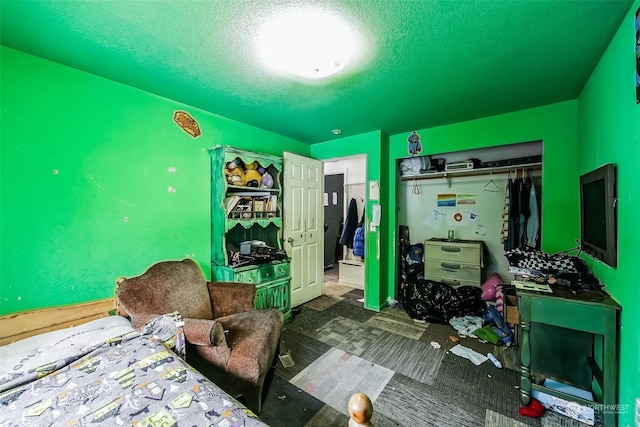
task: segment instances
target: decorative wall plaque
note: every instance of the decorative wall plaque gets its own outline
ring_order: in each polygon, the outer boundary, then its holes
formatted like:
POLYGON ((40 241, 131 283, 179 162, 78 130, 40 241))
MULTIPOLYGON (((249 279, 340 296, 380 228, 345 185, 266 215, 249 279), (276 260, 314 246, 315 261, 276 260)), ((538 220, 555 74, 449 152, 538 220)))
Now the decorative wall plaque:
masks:
POLYGON ((175 112, 173 118, 176 124, 181 128, 187 133, 193 137, 197 137, 201 135, 201 131, 198 124, 187 112, 179 110, 175 112))

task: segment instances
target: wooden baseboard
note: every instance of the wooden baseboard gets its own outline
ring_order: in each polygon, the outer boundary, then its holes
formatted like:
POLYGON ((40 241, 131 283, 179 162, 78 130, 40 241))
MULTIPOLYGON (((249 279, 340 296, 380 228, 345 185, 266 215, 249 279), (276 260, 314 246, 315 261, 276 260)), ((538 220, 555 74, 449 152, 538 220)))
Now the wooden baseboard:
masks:
POLYGON ((34 335, 81 324, 103 317, 109 316, 111 311, 116 309, 115 297, 85 303, 33 310, 10 314, 0 317, 0 345, 5 345, 34 335))

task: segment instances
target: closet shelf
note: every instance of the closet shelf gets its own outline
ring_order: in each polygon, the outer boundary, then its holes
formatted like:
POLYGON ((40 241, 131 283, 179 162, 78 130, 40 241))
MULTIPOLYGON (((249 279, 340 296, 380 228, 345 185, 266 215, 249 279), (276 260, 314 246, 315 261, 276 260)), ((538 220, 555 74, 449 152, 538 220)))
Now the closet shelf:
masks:
POLYGON ((455 177, 486 175, 501 173, 506 173, 513 171, 525 169, 532 170, 542 170, 542 162, 537 162, 535 163, 530 163, 517 165, 494 167, 489 167, 455 171, 448 171, 428 173, 423 174, 402 176, 400 180, 404 181, 423 180, 443 178, 447 179, 455 177))

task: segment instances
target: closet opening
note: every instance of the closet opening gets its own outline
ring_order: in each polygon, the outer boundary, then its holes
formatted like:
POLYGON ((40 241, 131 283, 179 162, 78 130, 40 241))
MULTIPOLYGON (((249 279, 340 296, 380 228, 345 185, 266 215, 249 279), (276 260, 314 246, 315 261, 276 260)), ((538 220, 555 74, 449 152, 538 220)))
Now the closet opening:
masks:
POLYGON ((397 190, 398 200, 398 236, 396 242, 398 252, 396 284, 396 295, 400 295, 405 285, 423 278, 445 283, 453 287, 464 286, 479 286, 495 273, 508 282, 511 276, 504 251, 520 247, 540 248, 542 232, 542 140, 406 158, 398 160, 397 167, 400 177, 397 190), (469 255, 468 259, 451 261, 438 248, 438 244, 447 246, 446 250, 472 250, 469 245, 479 246, 477 257, 469 255), (514 218, 509 205, 516 205, 521 213, 514 218), (512 196, 518 183, 525 195, 512 196), (445 268, 441 265, 457 267, 461 269, 445 268))

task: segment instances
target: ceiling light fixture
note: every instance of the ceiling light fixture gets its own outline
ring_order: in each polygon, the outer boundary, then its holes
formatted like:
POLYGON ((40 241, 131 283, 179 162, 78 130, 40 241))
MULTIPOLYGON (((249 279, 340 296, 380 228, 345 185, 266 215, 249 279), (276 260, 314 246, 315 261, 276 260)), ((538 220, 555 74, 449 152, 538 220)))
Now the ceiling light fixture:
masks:
POLYGON ((339 135, 343 132, 339 129, 333 129, 332 132, 335 135, 339 135))
POLYGON ((343 69, 348 64, 354 53, 355 47, 354 36, 345 21, 336 16, 323 11, 295 9, 280 13, 261 27, 258 38, 258 52, 263 61, 271 68, 278 71, 306 78, 323 78, 334 74, 343 69))

